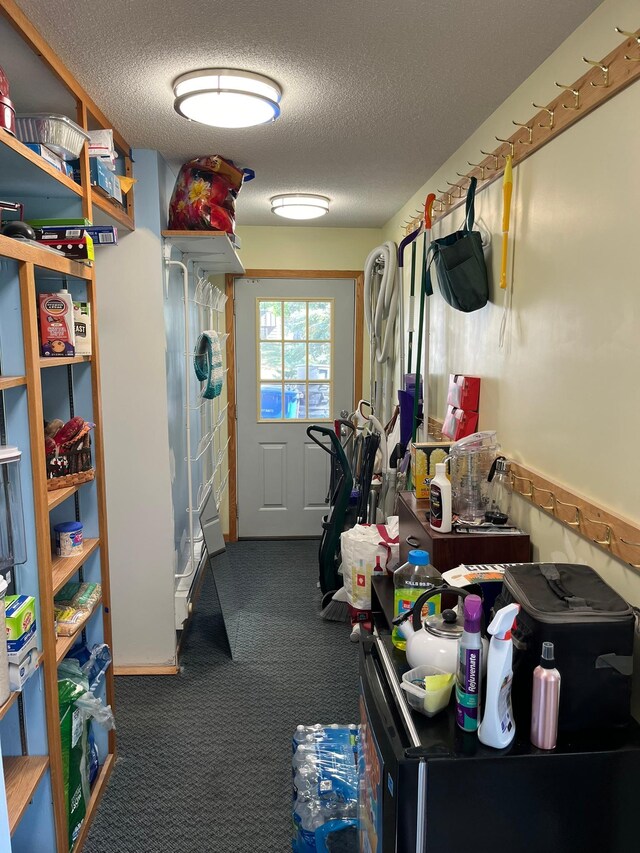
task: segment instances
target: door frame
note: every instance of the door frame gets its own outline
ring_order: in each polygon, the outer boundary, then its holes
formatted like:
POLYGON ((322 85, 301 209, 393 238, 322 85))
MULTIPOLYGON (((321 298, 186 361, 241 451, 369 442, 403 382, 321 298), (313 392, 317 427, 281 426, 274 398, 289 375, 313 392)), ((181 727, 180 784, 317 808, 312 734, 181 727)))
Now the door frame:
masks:
POLYGON ((228 486, 229 532, 225 537, 226 541, 233 542, 238 541, 237 466, 237 411, 234 306, 236 280, 241 278, 284 279, 353 279, 355 283, 355 344, 354 367, 354 407, 362 396, 363 347, 364 341, 364 271, 352 270, 276 270, 250 269, 241 274, 225 274, 225 293, 227 298, 225 308, 225 325, 228 336, 226 341, 227 391, 227 432, 229 440, 227 455, 229 475, 228 486))

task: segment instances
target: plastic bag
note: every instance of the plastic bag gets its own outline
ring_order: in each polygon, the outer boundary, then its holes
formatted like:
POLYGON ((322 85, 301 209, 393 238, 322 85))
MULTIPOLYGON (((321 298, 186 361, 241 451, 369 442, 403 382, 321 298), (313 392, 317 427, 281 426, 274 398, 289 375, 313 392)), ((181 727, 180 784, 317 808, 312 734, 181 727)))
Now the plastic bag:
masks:
POLYGON ((397 516, 388 517, 387 525, 357 525, 341 534, 342 573, 348 603, 356 610, 368 611, 371 607, 371 576, 376 572, 389 572, 397 567, 399 560, 399 525, 397 516))
MULTIPOLYGON (((216 155, 194 159, 183 165, 178 175, 170 203, 169 212, 169 229, 181 230, 222 231, 233 234, 235 222, 235 201, 245 178, 245 173, 236 167, 232 161, 216 155)), ((246 179, 250 179, 254 173, 249 173, 246 179)))
POLYGON ((295 749, 292 760, 293 780, 294 787, 292 848, 295 853, 326 853, 331 850, 357 853, 357 846, 350 846, 353 839, 353 827, 357 825, 359 732, 357 725, 345 726, 325 726, 299 727, 294 738, 295 749))
POLYGON ((75 646, 68 655, 67 659, 74 659, 78 661, 82 671, 86 676, 89 682, 91 692, 95 693, 101 682, 112 660, 111 654, 108 645, 104 644, 96 644, 90 649, 85 645, 75 646))

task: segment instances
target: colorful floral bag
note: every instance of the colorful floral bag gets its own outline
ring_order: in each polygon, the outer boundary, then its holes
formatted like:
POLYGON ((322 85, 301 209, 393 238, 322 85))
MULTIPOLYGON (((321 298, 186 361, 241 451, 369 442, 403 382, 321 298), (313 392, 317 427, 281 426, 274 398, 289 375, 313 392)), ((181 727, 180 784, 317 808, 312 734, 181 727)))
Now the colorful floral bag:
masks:
POLYGON ((194 159, 183 165, 180 170, 173 192, 169 208, 169 230, 178 230, 223 231, 230 234, 234 233, 235 217, 235 201, 244 181, 252 179, 255 175, 250 169, 241 170, 231 161, 216 155, 194 159))

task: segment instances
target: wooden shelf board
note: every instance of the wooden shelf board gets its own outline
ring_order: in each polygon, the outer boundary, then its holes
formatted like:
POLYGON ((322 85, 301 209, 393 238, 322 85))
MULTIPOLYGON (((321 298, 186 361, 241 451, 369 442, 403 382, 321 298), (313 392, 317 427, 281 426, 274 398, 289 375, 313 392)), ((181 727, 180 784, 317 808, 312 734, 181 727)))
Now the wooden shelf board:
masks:
POLYGON ((72 486, 70 487, 48 491, 47 494, 48 507, 50 511, 70 497, 78 491, 79 486, 72 486))
POLYGON ((161 234, 174 247, 184 254, 188 254, 199 263, 210 273, 225 273, 244 274, 245 270, 227 234, 220 231, 212 231, 208 232, 165 230, 161 234))
POLYGON ((0 375, 0 391, 15 387, 26 385, 26 381, 27 381, 25 376, 4 376, 0 375))
POLYGON ((19 695, 19 691, 12 691, 9 698, 4 704, 0 705, 0 721, 4 717, 13 705, 17 699, 19 695))
POLYGON ((115 762, 115 754, 109 754, 100 769, 91 791, 91 795, 87 808, 85 819, 75 844, 72 849, 72 853, 80 853, 86 839, 98 806, 104 792, 115 762))
POLYGON ((81 635, 83 629, 94 614, 102 606, 102 596, 83 622, 79 625, 77 630, 71 636, 58 636, 56 642, 56 662, 60 663, 81 635))
POLYGON ((72 365, 73 364, 86 363, 92 361, 92 356, 80 355, 81 356, 67 357, 50 357, 40 358, 40 368, 43 369, 47 368, 72 365))
MULTIPOLYGON (((32 263, 40 268, 60 273, 69 277, 88 280, 92 277, 92 268, 85 263, 72 260, 47 250, 23 241, 0 235, 0 257, 32 263)), ((4 188, 0 178, 0 192, 4 188)))
POLYGON ((78 570, 89 557, 99 547, 99 539, 85 539, 82 553, 76 556, 70 557, 63 557, 53 556, 51 565, 52 569, 52 588, 54 596, 64 585, 78 570))
MULTIPOLYGON (((82 187, 64 173, 60 172, 4 129, 0 129, 0 190, 5 197, 43 197, 79 200, 83 193, 82 187)), ((28 201, 25 205, 28 219, 28 201)))
POLYGON ((4 772, 9 820, 10 832, 13 834, 29 804, 37 787, 48 767, 49 763, 49 756, 10 756, 3 759, 4 772))
POLYGON ((95 209, 93 216, 94 224, 114 226, 129 231, 133 231, 135 227, 133 219, 129 216, 126 210, 116 201, 105 195, 102 195, 99 188, 91 187, 92 202, 95 209))

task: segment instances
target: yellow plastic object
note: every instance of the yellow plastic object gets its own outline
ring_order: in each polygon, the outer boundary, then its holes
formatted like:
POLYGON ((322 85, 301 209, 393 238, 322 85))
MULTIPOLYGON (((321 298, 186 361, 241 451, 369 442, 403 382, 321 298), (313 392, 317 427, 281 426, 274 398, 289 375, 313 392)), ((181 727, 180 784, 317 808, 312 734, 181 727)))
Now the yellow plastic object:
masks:
POLYGON ((500 285, 501 289, 506 289, 507 283, 508 236, 509 232, 511 201, 513 184, 512 165, 512 156, 507 154, 504 172, 503 185, 503 213, 502 230, 503 234, 500 285))
POLYGON ((130 177, 122 175, 117 175, 120 184, 121 190, 124 194, 128 193, 131 188, 137 181, 137 179, 130 177))

